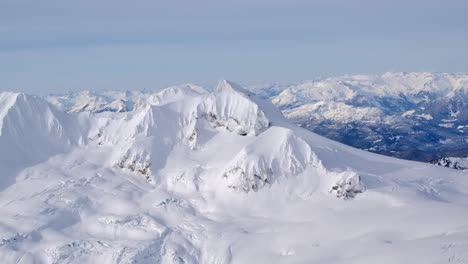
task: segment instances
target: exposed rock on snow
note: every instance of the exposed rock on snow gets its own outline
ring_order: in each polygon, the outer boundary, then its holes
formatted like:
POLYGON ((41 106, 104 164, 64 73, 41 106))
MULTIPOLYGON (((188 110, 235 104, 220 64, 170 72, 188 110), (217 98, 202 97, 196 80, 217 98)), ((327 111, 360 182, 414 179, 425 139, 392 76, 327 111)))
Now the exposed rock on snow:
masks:
POLYGON ((223 174, 230 188, 239 189, 248 192, 252 190, 255 191, 267 184, 275 182, 279 177, 292 177, 296 176, 305 170, 307 166, 319 166, 320 162, 312 151, 309 145, 303 140, 295 135, 293 131, 285 128, 273 127, 263 133, 252 143, 244 147, 234 159, 230 163, 223 174), (270 143, 275 141, 275 145, 270 143))
POLYGON ((198 129, 194 128, 192 132, 189 135, 187 139, 189 145, 192 150, 196 149, 196 146, 198 134, 198 129))
POLYGON ((334 194, 339 198, 345 199, 354 198, 357 193, 362 193, 365 189, 361 180, 360 176, 356 173, 352 171, 346 171, 339 173, 335 173, 332 186, 329 191, 334 194))
POLYGON ((468 170, 468 157, 464 158, 450 157, 446 158, 444 158, 431 162, 434 164, 445 167, 460 170, 468 170))
MULTIPOLYGON (((322 137, 288 122, 270 102, 262 100, 235 84, 223 80, 216 91, 209 93, 190 88, 172 88, 163 92, 152 102, 146 98, 126 112, 98 111, 71 113, 58 110, 40 98, 20 94, 0 93, 0 259, 5 263, 246 263, 254 260, 259 263, 291 262, 298 263, 375 263, 382 259, 394 263, 446 262, 448 258, 467 259, 468 180, 465 173, 427 164, 394 159, 354 149, 322 137)), ((136 95, 131 92, 120 98, 136 95)))
MULTIPOLYGON (((265 84, 248 87, 253 91, 262 96, 269 99, 282 110, 286 117, 303 127, 327 137, 358 148, 391 156, 428 162, 445 157, 464 157, 468 152, 465 139, 468 131, 465 127, 468 120, 468 89, 468 74, 432 73, 416 73, 398 72, 384 74, 379 76, 367 75, 348 75, 290 84, 265 84)), ((51 95, 45 98, 58 108, 71 112, 121 112, 132 111, 151 105, 165 105, 190 97, 197 97, 208 92, 193 83, 170 87, 161 91, 150 90, 138 91, 104 91, 100 92, 88 91, 58 95, 51 95)), ((213 122, 213 126, 221 127, 242 135, 251 132, 246 130, 245 124, 239 124, 241 118, 224 119, 218 112, 205 112, 205 117, 213 122)))
POLYGON ((253 94, 250 92, 235 84, 228 81, 221 81, 215 91, 207 96, 199 106, 199 110, 206 119, 215 127, 225 127, 227 130, 235 132, 240 135, 257 135, 271 126, 270 122, 263 111, 259 107, 252 99, 253 94))
POLYGON ((132 172, 135 172, 140 174, 145 177, 146 181, 151 181, 151 165, 150 158, 148 154, 144 156, 142 155, 137 154, 135 155, 131 155, 127 153, 117 164, 118 167, 122 169, 128 169, 132 172))

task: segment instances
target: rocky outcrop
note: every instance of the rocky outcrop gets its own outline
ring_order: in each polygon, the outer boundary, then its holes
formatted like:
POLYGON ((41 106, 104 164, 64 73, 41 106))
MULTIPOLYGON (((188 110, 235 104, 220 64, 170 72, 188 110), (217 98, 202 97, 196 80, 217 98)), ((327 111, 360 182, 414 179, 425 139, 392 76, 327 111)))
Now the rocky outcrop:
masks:
POLYGON ((334 194, 337 198, 346 199, 354 198, 357 194, 362 193, 365 189, 360 176, 356 173, 352 171, 345 171, 340 173, 333 175, 333 182, 329 192, 334 194))
POLYGON ((442 158, 438 160, 433 161, 432 163, 436 165, 454 169, 461 170, 468 170, 468 157, 463 158, 453 157, 449 157, 445 158, 442 158))

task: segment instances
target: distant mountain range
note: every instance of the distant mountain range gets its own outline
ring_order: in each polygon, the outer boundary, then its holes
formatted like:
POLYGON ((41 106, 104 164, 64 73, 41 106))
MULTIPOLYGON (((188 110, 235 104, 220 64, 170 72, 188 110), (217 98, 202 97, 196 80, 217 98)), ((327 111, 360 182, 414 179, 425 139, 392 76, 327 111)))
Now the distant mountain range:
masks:
MULTIPOLYGON (((265 84, 250 86, 249 89, 264 98, 270 99, 283 113, 286 117, 298 125, 326 137, 354 147, 390 156, 406 159, 437 163, 439 159, 450 157, 468 157, 468 74, 434 73, 411 73, 399 72, 380 75, 349 75, 289 84, 265 84)), ((70 112, 124 112, 134 110, 146 104, 154 104, 160 101, 162 97, 173 97, 152 91, 141 91, 121 92, 113 91, 97 92, 86 91, 61 95, 51 95, 46 98, 49 102, 61 109, 70 112)), ((203 88, 189 83, 164 90, 165 93, 178 93, 182 90, 201 92, 203 88), (181 87, 190 89, 177 89, 181 87)))
POLYGON ((422 161, 432 161, 449 156, 462 157, 468 156, 468 74, 430 73, 387 73, 380 76, 358 75, 335 77, 289 85, 274 85, 255 88, 260 95, 270 98, 275 105, 279 107, 285 116, 299 125, 326 137, 355 147, 382 154, 401 158, 422 161))

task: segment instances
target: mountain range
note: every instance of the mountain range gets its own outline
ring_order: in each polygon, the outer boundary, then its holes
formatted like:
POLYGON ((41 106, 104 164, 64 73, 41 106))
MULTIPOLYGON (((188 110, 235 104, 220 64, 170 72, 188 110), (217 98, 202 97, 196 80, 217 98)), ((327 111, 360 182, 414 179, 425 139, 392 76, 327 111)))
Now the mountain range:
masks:
MULTIPOLYGON (((468 157, 468 74, 430 73, 387 73, 380 76, 362 75, 354 75, 326 78, 298 83, 293 83, 252 85, 246 88, 263 98, 271 100, 283 113, 286 117, 298 125, 326 137, 354 147, 381 154, 406 159, 436 163, 440 159, 452 157, 468 157)), ((99 92, 86 91, 59 95, 51 95, 46 98, 50 103, 67 112, 98 112, 109 111, 120 112, 131 111, 146 103, 153 104, 159 100, 160 95, 153 91, 137 91, 119 92, 115 91, 99 92)), ((177 93, 179 88, 185 87, 199 91, 204 89, 191 83, 166 89, 165 93, 177 93)))
POLYGON ((271 99, 273 103, 281 109, 285 116, 299 125, 326 137, 355 147, 377 153, 407 159, 422 161, 431 161, 446 157, 468 157, 468 74, 428 73, 387 73, 380 76, 358 75, 334 77, 284 86, 274 86, 260 88, 260 94, 271 99))
MULTIPOLYGON (((468 258, 468 179, 465 172, 424 163, 392 158, 357 149, 318 135, 284 117, 274 103, 287 113, 279 102, 285 89, 271 100, 266 100, 252 91, 230 81, 221 81, 212 92, 195 85, 171 87, 158 92, 88 92, 43 98, 20 93, 1 92, 0 97, 0 257, 4 263, 344 263, 375 263, 384 260, 390 263, 464 263, 468 258)), ((463 116, 457 115, 458 119, 452 123, 459 126, 463 116)), ((416 111, 410 116, 425 114, 416 111)))

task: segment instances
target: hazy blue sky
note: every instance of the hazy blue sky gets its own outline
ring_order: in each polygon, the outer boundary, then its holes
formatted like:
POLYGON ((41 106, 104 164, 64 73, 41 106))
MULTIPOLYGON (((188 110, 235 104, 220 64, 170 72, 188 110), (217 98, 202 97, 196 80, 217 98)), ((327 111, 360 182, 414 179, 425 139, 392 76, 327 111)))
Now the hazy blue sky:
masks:
POLYGON ((348 73, 381 73, 387 71, 431 71, 468 72, 468 0, 380 0, 316 0, 267 1, 263 0, 212 1, 152 0, 131 1, 111 0, 55 0, 0 0, 0 90, 18 90, 36 93, 56 92, 84 89, 136 89, 158 87, 186 82, 208 85, 225 78, 245 83, 254 83, 276 81, 295 81, 348 73))

